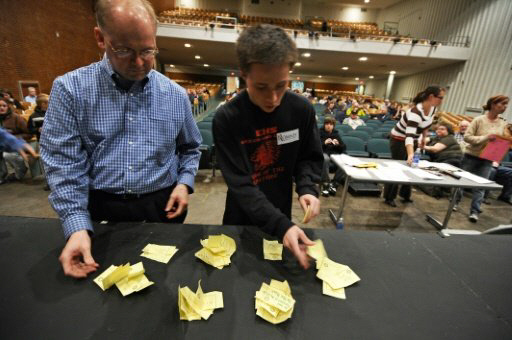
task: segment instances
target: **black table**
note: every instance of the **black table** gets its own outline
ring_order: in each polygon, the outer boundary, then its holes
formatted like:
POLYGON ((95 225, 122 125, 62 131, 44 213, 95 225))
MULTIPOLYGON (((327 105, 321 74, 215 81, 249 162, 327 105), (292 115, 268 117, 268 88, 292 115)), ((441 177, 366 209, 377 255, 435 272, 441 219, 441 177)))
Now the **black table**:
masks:
POLYGON ((126 224, 97 226, 93 246, 93 256, 101 265, 100 271, 83 280, 75 280, 64 276, 57 259, 63 244, 59 221, 51 219, 0 217, 0 267, 2 271, 0 303, 0 339, 257 339, 512 339, 512 236, 500 235, 440 237, 434 234, 417 234, 323 230, 307 230, 311 237, 323 239, 330 259, 349 265, 363 280, 347 289, 347 300, 340 300, 322 295, 321 281, 317 279, 315 268, 303 272, 289 253, 285 252, 283 261, 263 261, 262 256, 262 233, 256 228, 246 227, 146 224, 126 224), (263 282, 269 282, 271 278, 289 281, 296 304, 292 318, 279 325, 272 325, 255 315, 254 295, 263 282), (124 299, 115 287, 104 292, 91 280, 112 264, 135 263, 143 260, 148 278, 156 284, 124 299), (223 291, 225 308, 218 310, 206 321, 180 322, 177 306, 178 285, 188 286, 195 291, 199 278, 204 291, 223 291), (220 271, 195 258, 194 254, 200 247, 199 239, 222 232, 234 238, 238 248, 233 256, 231 265, 220 271), (139 256, 141 249, 148 243, 171 244, 179 247, 179 252, 165 265, 139 256))

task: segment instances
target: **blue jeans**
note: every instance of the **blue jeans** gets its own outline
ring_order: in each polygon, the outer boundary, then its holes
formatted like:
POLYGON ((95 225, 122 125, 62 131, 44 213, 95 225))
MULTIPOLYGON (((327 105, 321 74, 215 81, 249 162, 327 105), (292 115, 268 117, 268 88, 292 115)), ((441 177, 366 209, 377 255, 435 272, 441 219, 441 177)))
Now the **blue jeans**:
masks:
POLYGON ((491 172, 490 179, 494 181, 503 186, 503 188, 498 198, 508 201, 512 198, 512 168, 500 166, 497 168, 493 168, 491 172))
MULTIPOLYGON (((492 162, 487 160, 466 154, 465 153, 462 163, 462 169, 471 173, 478 176, 485 178, 489 178, 492 166, 492 162)), ((479 189, 472 189, 472 198, 470 210, 470 214, 477 214, 477 215, 481 212, 480 207, 484 197, 485 190, 479 189)), ((458 202, 461 199, 457 199, 458 202)))

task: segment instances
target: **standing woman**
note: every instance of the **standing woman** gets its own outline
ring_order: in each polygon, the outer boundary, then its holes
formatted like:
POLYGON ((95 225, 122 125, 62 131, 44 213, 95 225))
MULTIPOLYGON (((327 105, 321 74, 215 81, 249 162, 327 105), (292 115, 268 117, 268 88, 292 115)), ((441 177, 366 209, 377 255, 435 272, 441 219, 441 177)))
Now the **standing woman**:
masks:
MULTIPOLYGON (((488 113, 477 117, 472 121, 464 135, 464 141, 469 144, 465 147, 465 152, 462 164, 463 169, 481 177, 489 178, 492 162, 488 160, 480 158, 479 155, 489 141, 495 140, 497 135, 510 135, 510 131, 506 128, 507 124, 499 115, 505 112, 510 98, 501 94, 488 99, 487 103, 483 107, 488 113)), ((478 216, 481 211, 480 208, 484 195, 484 190, 476 189, 472 189, 472 200, 470 210, 469 220, 474 223, 478 221, 478 216)))
MULTIPOLYGON (((418 141, 421 134, 423 137, 421 142, 423 145, 429 128, 432 124, 433 117, 437 106, 441 104, 445 94, 445 89, 437 86, 429 86, 423 91, 417 94, 413 100, 414 106, 403 115, 391 132, 390 145, 392 159, 399 160, 406 160, 408 165, 412 164, 414 152, 418 146, 418 141)), ((396 207, 395 199, 398 192, 398 185, 394 184, 386 184, 384 188, 384 193, 385 203, 393 207, 396 207)), ((411 187, 408 185, 401 185, 400 194, 403 203, 411 203, 411 187)))

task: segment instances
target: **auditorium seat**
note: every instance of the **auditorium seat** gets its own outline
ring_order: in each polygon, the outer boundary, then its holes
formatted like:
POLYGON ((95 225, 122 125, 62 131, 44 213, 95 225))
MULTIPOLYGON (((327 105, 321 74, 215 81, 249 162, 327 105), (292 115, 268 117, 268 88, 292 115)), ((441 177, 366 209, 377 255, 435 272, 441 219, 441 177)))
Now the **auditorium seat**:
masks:
POLYGON ((373 157, 389 159, 391 159, 391 154, 390 150, 389 141, 388 139, 381 139, 373 138, 368 140, 367 145, 367 150, 370 154, 373 157))
POLYGON ((347 154, 351 156, 362 157, 369 157, 369 153, 365 150, 365 142, 361 139, 356 137, 350 136, 343 136, 342 139, 347 148, 346 150, 347 154))

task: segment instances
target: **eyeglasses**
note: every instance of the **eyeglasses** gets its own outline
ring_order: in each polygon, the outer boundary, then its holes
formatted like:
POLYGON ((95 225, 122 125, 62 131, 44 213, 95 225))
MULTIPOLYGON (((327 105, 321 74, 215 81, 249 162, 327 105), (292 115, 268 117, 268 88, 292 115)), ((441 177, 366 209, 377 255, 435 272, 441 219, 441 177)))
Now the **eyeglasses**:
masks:
POLYGON ((445 96, 436 96, 434 97, 438 98, 442 100, 444 97, 445 96))
POLYGON ((145 60, 149 60, 153 58, 159 51, 157 48, 153 49, 147 49, 140 51, 136 51, 132 49, 128 48, 115 48, 108 42, 106 42, 107 45, 118 58, 131 58, 134 56, 139 55, 140 57, 141 58, 145 60))

